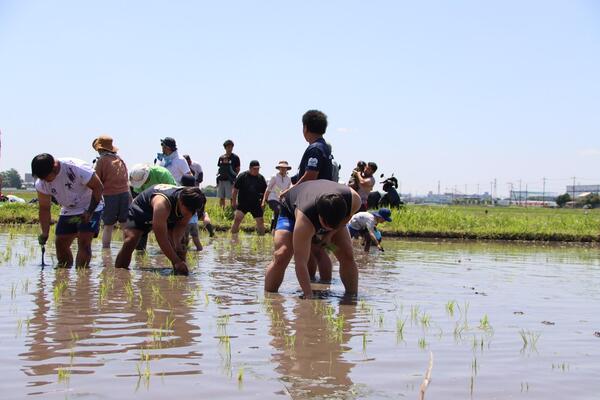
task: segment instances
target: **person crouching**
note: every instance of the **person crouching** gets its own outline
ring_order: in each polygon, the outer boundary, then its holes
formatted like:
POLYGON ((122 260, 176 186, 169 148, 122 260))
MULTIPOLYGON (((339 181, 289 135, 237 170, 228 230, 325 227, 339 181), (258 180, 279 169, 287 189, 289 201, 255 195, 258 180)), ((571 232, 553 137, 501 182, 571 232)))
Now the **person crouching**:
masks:
POLYGON ((187 275, 189 271, 185 258, 186 251, 182 244, 182 239, 187 229, 188 222, 197 211, 205 206, 206 199, 199 187, 181 187, 163 184, 159 184, 149 188, 138 195, 132 203, 129 209, 127 221, 124 226, 124 242, 115 262, 115 268, 128 268, 131 261, 131 256, 138 242, 143 234, 153 230, 160 248, 172 264, 175 273, 187 275))

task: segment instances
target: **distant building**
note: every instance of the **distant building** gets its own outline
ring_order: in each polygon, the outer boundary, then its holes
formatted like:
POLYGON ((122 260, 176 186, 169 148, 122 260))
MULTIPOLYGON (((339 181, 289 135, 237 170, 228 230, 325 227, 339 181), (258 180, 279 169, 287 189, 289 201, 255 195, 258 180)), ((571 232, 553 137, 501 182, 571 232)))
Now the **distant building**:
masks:
POLYGON ((566 192, 573 198, 584 196, 591 194, 596 194, 597 196, 600 192, 600 187, 599 183, 594 185, 568 185, 566 188, 566 192))
POLYGON ((30 173, 25 173, 24 176, 24 183, 34 184, 35 182, 35 180, 32 174, 30 173))
POLYGON ((525 191, 511 190, 510 193, 510 200, 513 202, 523 202, 528 200, 541 201, 554 201, 558 194, 554 192, 525 191))

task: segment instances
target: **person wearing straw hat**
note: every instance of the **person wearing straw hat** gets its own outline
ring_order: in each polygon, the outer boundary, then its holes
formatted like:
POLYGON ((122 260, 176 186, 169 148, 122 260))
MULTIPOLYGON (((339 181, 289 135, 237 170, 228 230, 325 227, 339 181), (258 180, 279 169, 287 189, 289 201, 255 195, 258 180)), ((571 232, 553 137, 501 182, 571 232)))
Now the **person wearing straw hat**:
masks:
POLYGON ((268 184, 262 200, 262 208, 264 209, 267 203, 273 212, 273 217, 271 221, 270 231, 274 233, 274 228, 280 212, 280 197, 281 193, 290 188, 291 184, 292 184, 291 179, 288 175, 288 171, 292 168, 287 161, 280 161, 275 168, 279 171, 277 174, 273 175, 268 184))
POLYGON ((102 239, 102 248, 110 248, 114 225, 118 222, 122 224, 127 220, 127 212, 132 199, 129 189, 127 166, 117 153, 119 149, 113 145, 113 140, 110 136, 102 135, 95 139, 92 144, 93 149, 97 151, 99 156, 95 161, 95 171, 102 183, 104 187, 103 195, 105 204, 102 220, 104 225, 102 239))

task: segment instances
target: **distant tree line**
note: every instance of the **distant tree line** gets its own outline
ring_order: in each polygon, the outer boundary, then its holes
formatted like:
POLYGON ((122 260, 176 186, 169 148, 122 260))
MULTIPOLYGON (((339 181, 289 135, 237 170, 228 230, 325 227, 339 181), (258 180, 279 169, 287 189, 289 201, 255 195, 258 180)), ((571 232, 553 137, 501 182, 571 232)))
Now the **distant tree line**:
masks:
POLYGON ((0 172, 1 183, 2 187, 7 187, 19 189, 23 188, 23 182, 17 170, 13 169, 10 169, 6 171, 0 172))
MULTIPOLYGON (((595 208, 600 207, 600 196, 597 194, 589 194, 589 195, 577 198, 574 203, 574 207, 581 208, 595 208)), ((571 196, 567 193, 558 196, 555 201, 560 208, 564 207, 565 205, 573 200, 571 196)))

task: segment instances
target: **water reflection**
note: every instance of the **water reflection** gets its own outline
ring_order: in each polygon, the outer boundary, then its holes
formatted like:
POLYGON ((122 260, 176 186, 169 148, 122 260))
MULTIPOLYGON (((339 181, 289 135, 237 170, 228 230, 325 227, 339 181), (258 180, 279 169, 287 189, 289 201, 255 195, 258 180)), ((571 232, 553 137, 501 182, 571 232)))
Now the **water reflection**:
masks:
MULTIPOLYGON (((108 253, 102 255, 106 267, 99 270, 89 269, 55 269, 51 284, 46 283, 48 272, 40 272, 33 298, 34 308, 29 328, 28 351, 19 355, 26 361, 23 370, 27 376, 34 377, 29 383, 31 387, 55 382, 49 375, 57 375, 59 368, 68 370, 72 374, 93 374, 110 355, 132 352, 132 356, 124 361, 134 364, 141 361, 143 353, 150 354, 149 360, 155 364, 157 360, 182 359, 186 362, 159 363, 151 373, 164 375, 175 374, 200 374, 199 360, 202 356, 193 345, 200 340, 200 327, 194 324, 187 280, 183 277, 164 277, 156 273, 133 271, 112 268, 112 256, 108 253)), ((130 365, 116 376, 137 376, 136 365, 130 365)))
POLYGON ((350 373, 355 364, 346 360, 345 353, 350 349, 348 343, 355 334, 352 329, 356 319, 356 305, 344 303, 338 299, 333 302, 318 300, 309 301, 296 298, 287 299, 293 304, 286 304, 286 299, 279 295, 270 295, 267 308, 270 318, 269 332, 272 337, 270 344, 278 351, 272 355, 271 361, 277 364, 276 371, 281 375, 292 398, 351 398, 348 391, 353 385, 350 373), (335 324, 342 320, 341 326, 335 324))

